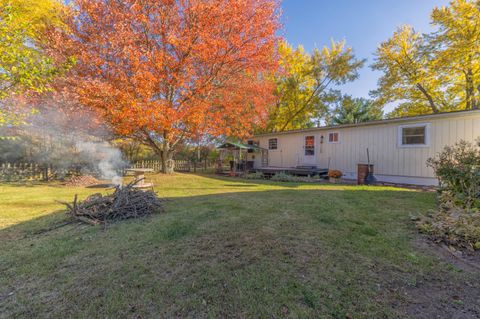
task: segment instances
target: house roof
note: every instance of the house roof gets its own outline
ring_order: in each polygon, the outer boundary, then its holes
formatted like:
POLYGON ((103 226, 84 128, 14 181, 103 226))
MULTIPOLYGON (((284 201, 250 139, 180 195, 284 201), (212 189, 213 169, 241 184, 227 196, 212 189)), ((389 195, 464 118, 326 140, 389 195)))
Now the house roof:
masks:
POLYGON ((264 150, 264 148, 262 148, 256 145, 247 144, 243 144, 238 142, 226 142, 217 147, 217 149, 237 149, 256 150, 264 150))
POLYGON ((333 125, 316 127, 312 128, 300 129, 266 133, 260 134, 255 135, 255 137, 267 136, 284 134, 315 131, 324 130, 329 130, 343 128, 359 127, 377 125, 387 124, 392 123, 414 121, 433 118, 439 118, 448 117, 459 116, 463 114, 467 114, 478 113, 480 116, 480 109, 473 110, 464 110, 431 114, 412 116, 378 120, 365 122, 353 124, 333 125))

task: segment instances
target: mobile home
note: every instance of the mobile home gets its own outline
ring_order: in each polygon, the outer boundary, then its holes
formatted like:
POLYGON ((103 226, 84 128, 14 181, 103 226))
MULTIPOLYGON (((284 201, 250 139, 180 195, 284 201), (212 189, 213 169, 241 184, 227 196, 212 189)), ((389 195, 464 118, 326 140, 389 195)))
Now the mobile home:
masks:
POLYGON ((374 121, 356 124, 330 126, 256 135, 249 143, 257 145, 268 152, 249 154, 249 159, 257 169, 266 168, 291 168, 308 166, 325 169, 339 169, 347 179, 356 179, 359 165, 367 163, 367 147, 370 154, 370 161, 374 168, 375 177, 382 182, 421 185, 436 185, 438 182, 434 175, 433 170, 426 165, 427 159, 435 155, 448 145, 452 145, 461 140, 475 142, 480 136, 480 110, 471 110, 374 121))

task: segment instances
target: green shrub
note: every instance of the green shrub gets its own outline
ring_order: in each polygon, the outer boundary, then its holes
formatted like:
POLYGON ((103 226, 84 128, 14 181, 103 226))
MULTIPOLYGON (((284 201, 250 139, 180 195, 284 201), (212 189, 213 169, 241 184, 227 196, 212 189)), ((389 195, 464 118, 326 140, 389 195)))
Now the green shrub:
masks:
POLYGON ((473 145, 465 141, 461 141, 453 146, 448 146, 435 157, 428 160, 427 165, 433 168, 441 186, 441 193, 449 194, 456 205, 463 207, 467 209, 474 208, 480 208, 480 147, 473 145))
POLYGON ((284 172, 279 172, 274 175, 271 178, 272 181, 291 182, 316 183, 324 180, 321 177, 317 176, 297 176, 288 174, 284 172))
POLYGON ((470 249, 480 249, 480 149, 470 143, 462 141, 452 146, 448 146, 434 158, 430 158, 427 163, 434 171, 440 182, 439 196, 438 200, 439 204, 438 210, 425 215, 417 222, 417 226, 420 231, 428 234, 438 241, 442 241, 450 245, 455 245, 470 249))
POLYGON ((272 182, 273 181, 290 182, 294 182, 299 181, 299 178, 295 176, 288 174, 287 174, 284 172, 279 172, 277 173, 271 177, 272 182))
POLYGON ((261 172, 257 172, 253 173, 249 173, 244 177, 247 179, 263 179, 265 178, 263 173, 261 172))

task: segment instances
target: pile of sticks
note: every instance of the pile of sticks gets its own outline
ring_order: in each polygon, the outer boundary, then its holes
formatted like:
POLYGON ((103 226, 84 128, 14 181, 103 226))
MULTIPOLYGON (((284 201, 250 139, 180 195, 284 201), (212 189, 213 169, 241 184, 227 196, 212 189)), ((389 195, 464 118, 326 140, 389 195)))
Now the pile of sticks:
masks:
POLYGON ((125 186, 117 186, 112 194, 104 196, 98 193, 90 196, 81 202, 77 202, 77 195, 75 195, 73 203, 64 203, 67 207, 67 214, 80 221, 90 224, 95 225, 117 220, 121 220, 146 216, 156 212, 163 211, 163 201, 152 191, 143 191, 133 186, 139 181, 135 181, 125 186))

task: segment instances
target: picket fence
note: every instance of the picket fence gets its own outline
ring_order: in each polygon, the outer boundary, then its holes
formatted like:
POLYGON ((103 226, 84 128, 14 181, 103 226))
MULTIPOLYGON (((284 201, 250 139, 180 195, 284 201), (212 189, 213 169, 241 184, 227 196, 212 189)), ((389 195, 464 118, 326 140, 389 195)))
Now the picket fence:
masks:
MULTIPOLYGON (((83 171, 79 167, 71 168, 57 167, 52 164, 24 163, 17 163, 4 162, 0 164, 0 181, 5 181, 9 182, 14 181, 46 181, 64 178, 66 176, 74 174, 79 174, 83 171)), ((196 162, 196 163, 186 160, 175 160, 174 170, 180 172, 189 172, 206 171, 214 167, 214 162, 208 161, 196 162)), ((147 168, 152 169, 156 172, 160 172, 162 169, 162 165, 161 161, 139 161, 131 164, 128 168, 147 168)), ((123 175, 125 171, 119 170, 119 174, 123 175)))
MULTIPOLYGON (((174 170, 178 172, 190 172, 205 171, 215 168, 215 161, 206 161, 208 160, 194 162, 187 160, 174 160, 174 170)), ((134 163, 129 167, 134 168, 147 168, 152 169, 156 172, 160 172, 162 169, 162 165, 161 161, 152 160, 148 161, 139 161, 134 163)))
POLYGON ((55 170, 52 165, 43 165, 35 163, 0 163, 0 180, 5 181, 32 180, 42 180, 47 181, 53 179, 55 170))

